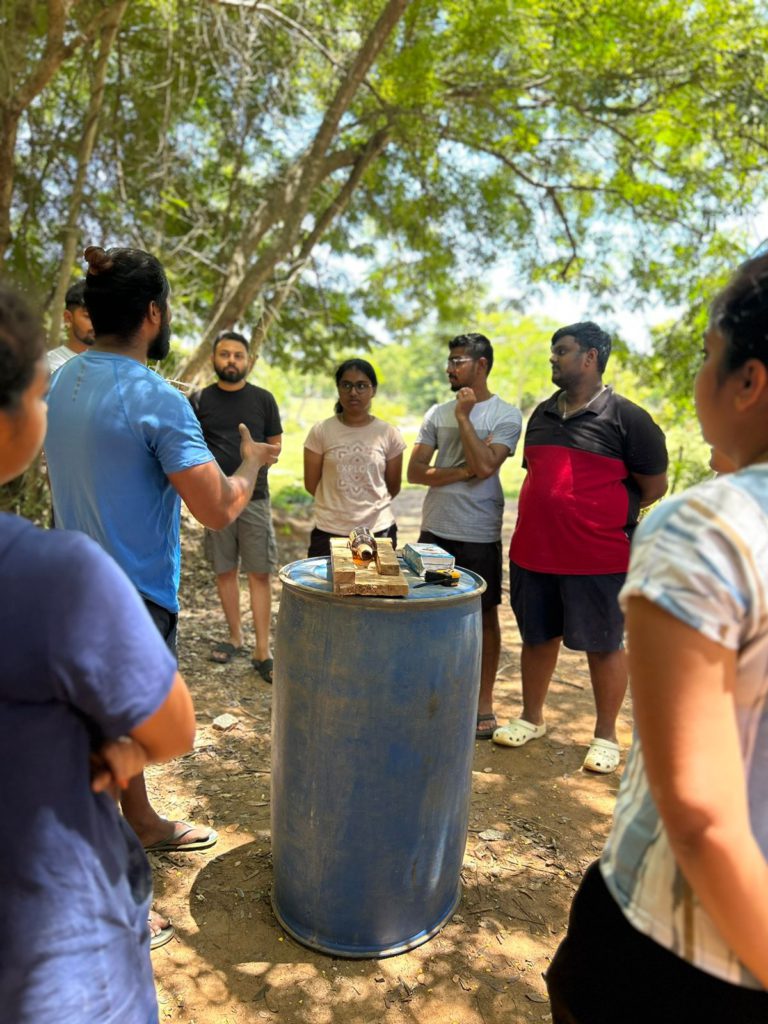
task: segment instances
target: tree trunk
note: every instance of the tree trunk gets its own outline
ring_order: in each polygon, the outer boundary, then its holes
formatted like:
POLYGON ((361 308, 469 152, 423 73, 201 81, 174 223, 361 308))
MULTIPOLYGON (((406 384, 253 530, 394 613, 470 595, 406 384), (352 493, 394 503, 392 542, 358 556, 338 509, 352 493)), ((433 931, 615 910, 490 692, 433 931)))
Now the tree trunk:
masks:
POLYGON ((78 223, 89 164, 96 143, 99 120, 103 103, 106 77, 111 51, 129 0, 118 0, 109 10, 110 17, 103 24, 98 54, 93 73, 89 104, 85 116, 84 129, 78 149, 76 174, 70 198, 68 216, 62 232, 63 237, 62 258, 55 291, 51 306, 48 345, 52 348, 58 344, 66 295, 76 251, 79 233, 78 223))
MULTIPOLYGON (((23 113, 48 84, 63 62, 81 46, 91 41, 101 29, 103 23, 108 20, 115 4, 109 5, 90 21, 88 28, 66 44, 63 40, 67 17, 73 7, 77 6, 78 0, 48 0, 48 20, 45 48, 38 62, 26 79, 19 83, 14 93, 0 98, 0 271, 3 270, 6 253, 12 237, 10 219, 15 167, 15 149, 19 123, 23 113)), ((26 41, 22 38, 13 40, 15 46, 23 46, 26 41)))
POLYGON ((225 290, 197 347, 180 371, 181 379, 193 379, 208 360, 210 343, 220 329, 230 327, 241 317, 274 271, 276 265, 288 256, 296 242, 316 188, 329 173, 327 152, 338 130, 339 124, 374 62, 383 48, 411 0, 388 0, 383 11, 360 48, 339 86, 307 151, 291 166, 273 191, 279 191, 286 206, 281 218, 282 227, 275 239, 249 267, 249 262, 270 226, 278 222, 266 202, 262 203, 236 250, 225 275, 225 290))

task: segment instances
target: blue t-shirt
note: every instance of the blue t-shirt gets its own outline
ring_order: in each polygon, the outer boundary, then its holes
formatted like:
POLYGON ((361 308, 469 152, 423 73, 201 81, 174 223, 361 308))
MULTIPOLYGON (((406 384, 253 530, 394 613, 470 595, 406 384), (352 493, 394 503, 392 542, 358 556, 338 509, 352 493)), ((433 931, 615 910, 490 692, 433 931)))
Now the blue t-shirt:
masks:
POLYGON ((4 824, 0 855, 0 1017, 15 1024, 146 1024, 156 1010, 147 922, 151 885, 148 863, 140 844, 109 796, 90 790, 89 754, 105 739, 125 734, 156 712, 168 696, 175 674, 175 663, 136 592, 122 572, 91 540, 77 533, 39 530, 21 518, 0 514, 0 651, 0 819, 4 824))
POLYGON ((180 565, 180 499, 167 476, 213 460, 198 421, 187 399, 153 371, 130 357, 91 350, 65 364, 52 378, 49 396, 48 430, 45 445, 57 528, 80 530, 90 536, 118 562, 142 595, 170 611, 177 612, 180 565))

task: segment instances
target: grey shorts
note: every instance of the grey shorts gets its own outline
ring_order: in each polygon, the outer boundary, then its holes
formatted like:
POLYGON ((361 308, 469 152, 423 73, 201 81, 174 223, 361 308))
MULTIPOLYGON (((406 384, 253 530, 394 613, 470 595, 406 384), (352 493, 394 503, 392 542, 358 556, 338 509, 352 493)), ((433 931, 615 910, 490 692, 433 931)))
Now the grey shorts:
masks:
POLYGON ((205 530, 204 547, 206 558, 217 575, 229 572, 240 567, 245 573, 276 573, 278 566, 277 546, 273 525, 269 499, 258 499, 250 502, 235 521, 220 531, 205 530))

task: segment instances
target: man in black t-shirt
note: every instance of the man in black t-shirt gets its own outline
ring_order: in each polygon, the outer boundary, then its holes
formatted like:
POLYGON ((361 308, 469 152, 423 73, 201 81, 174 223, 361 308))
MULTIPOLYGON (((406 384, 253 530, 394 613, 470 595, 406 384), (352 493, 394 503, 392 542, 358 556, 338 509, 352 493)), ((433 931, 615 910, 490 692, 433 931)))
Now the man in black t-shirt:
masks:
MULTIPOLYGON (((220 531, 205 530, 205 551, 216 575, 217 586, 229 631, 229 640, 216 644, 211 653, 211 661, 227 663, 243 646, 238 569, 240 565, 247 575, 256 641, 251 662, 264 681, 271 684, 273 667, 269 639, 271 608, 271 575, 277 569, 277 550, 271 515, 266 465, 259 473, 249 505, 231 525, 220 531)), ((247 426, 254 440, 281 446, 282 429, 278 407, 271 393, 246 382, 249 366, 248 342, 243 334, 224 330, 213 342, 212 364, 218 379, 216 383, 190 396, 190 402, 200 422, 206 443, 225 474, 231 474, 240 462, 240 424, 247 426)))

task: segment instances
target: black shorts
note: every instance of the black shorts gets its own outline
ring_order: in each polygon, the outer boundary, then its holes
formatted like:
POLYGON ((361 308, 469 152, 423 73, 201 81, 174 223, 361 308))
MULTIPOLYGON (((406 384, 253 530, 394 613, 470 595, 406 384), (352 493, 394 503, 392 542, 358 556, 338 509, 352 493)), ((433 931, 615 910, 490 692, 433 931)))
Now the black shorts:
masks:
POLYGON ((177 641, 178 613, 174 613, 155 603, 142 595, 142 599, 154 623, 174 657, 178 660, 177 641))
POLYGON ((695 967, 634 928, 608 890, 596 861, 587 871, 572 904, 567 934, 558 949, 546 975, 554 1024, 717 1024, 733 1021, 739 1024, 764 1024, 768 1019, 768 993, 731 984, 695 967))
POLYGON ((530 571, 510 562, 510 600, 523 641, 533 646, 562 636, 564 645, 572 650, 590 652, 610 652, 619 650, 623 645, 624 619, 618 603, 618 595, 626 577, 624 573, 589 576, 548 574, 530 571))
MULTIPOLYGON (((330 540, 335 537, 346 537, 349 535, 335 534, 329 533, 318 528, 314 527, 311 532, 308 552, 306 557, 310 558, 315 557, 330 556, 330 540)), ((375 532, 373 537, 389 537, 392 541, 393 548, 397 548, 397 525, 392 523, 392 526, 384 530, 375 532)))
POLYGON ((501 604, 502 556, 501 541, 484 543, 459 541, 443 538, 423 529, 419 535, 418 542, 437 544, 454 557, 457 566, 478 574, 486 583, 486 589, 481 596, 481 605, 483 612, 501 604))

